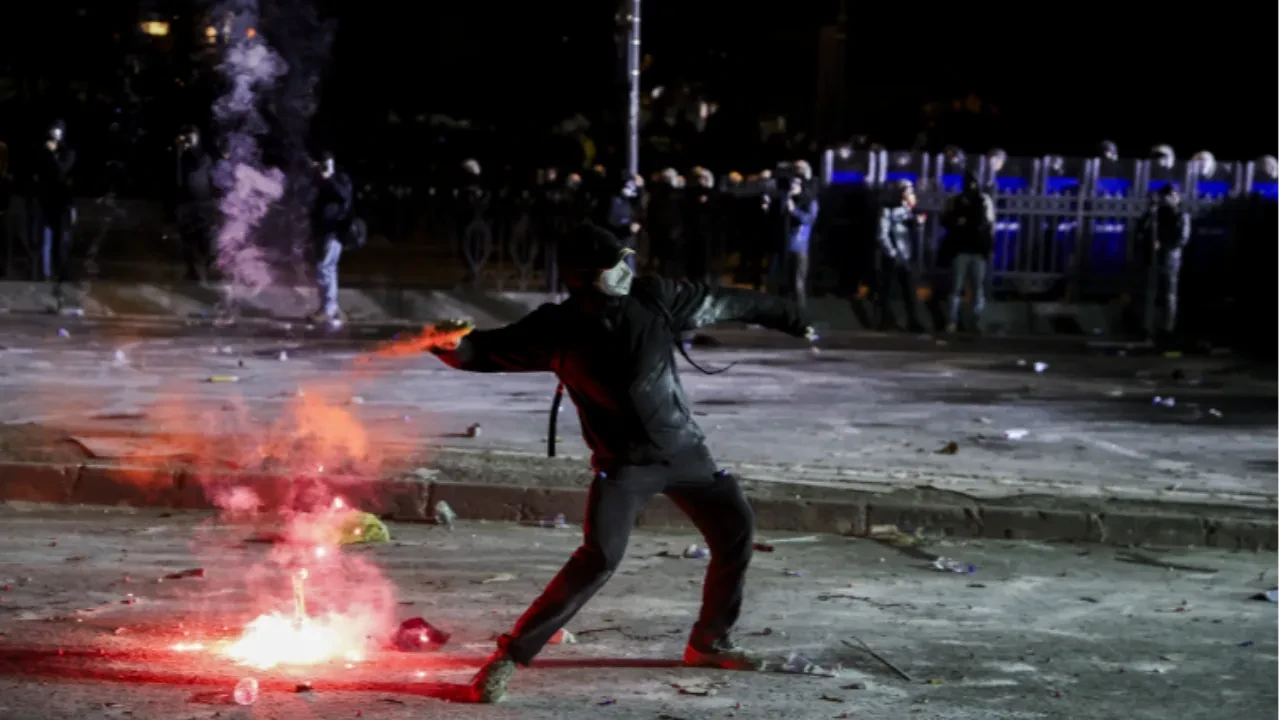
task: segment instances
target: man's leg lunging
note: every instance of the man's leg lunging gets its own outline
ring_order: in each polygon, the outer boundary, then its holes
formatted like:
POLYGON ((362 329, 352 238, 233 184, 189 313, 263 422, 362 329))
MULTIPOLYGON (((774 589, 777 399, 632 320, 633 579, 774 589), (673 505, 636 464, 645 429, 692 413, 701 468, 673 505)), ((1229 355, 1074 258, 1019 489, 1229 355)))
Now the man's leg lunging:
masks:
POLYGON ((549 641, 611 577, 623 558, 638 511, 649 494, 643 477, 627 477, 642 474, 624 472, 615 477, 598 474, 591 485, 584 525, 583 543, 541 594, 517 622, 513 630, 499 641, 499 650, 472 682, 477 701, 496 702, 501 700, 516 664, 527 665, 549 641))
POLYGON ((745 577, 753 553, 754 513, 736 478, 720 470, 708 483, 684 484, 667 488, 666 493, 690 518, 704 536, 711 554, 704 585, 702 606, 685 654, 686 663, 736 669, 759 669, 759 663, 734 647, 729 635, 739 616, 743 600, 745 577))

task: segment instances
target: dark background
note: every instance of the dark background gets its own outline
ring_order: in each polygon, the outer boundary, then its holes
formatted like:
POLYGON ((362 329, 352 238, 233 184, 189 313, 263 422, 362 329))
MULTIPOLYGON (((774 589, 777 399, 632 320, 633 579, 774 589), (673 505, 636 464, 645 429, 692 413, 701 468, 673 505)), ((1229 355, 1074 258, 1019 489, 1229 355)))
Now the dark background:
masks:
MULTIPOLYGON (((646 0, 644 14, 645 87, 688 85, 720 106, 715 129, 726 145, 751 141, 762 114, 784 114, 791 132, 805 132, 821 146, 861 133, 892 148, 954 144, 976 153, 998 145, 1013 154, 1087 154, 1105 137, 1118 143, 1124 155, 1141 156, 1155 142, 1171 143, 1182 157, 1206 148, 1222 159, 1250 159, 1276 150, 1277 104, 1276 6, 1259 6, 1245 14, 1203 7, 1088 5, 944 6, 850 3, 842 23, 839 0, 754 5, 716 0, 646 0), (835 73, 833 50, 817 41, 824 26, 845 32, 844 69, 835 73)), ((263 31, 294 69, 277 95, 280 127, 313 148, 330 145, 370 166, 395 165, 407 146, 415 162, 477 153, 541 163, 551 125, 577 112, 589 118, 603 157, 616 162, 621 146, 623 88, 615 39, 614 4, 606 0, 558 0, 552 3, 470 2, 389 3, 378 0, 262 0, 263 31), (425 129, 432 113, 470 120, 471 130, 439 133, 425 129)), ((200 44, 208 3, 102 0, 7 3, 0 28, 0 137, 16 150, 38 141, 50 117, 67 117, 73 143, 92 159, 127 152, 134 158, 161 158, 181 122, 207 123, 209 102, 217 95, 216 53, 200 44), (155 39, 138 31, 138 22, 151 16, 173 22, 169 37, 155 39)))

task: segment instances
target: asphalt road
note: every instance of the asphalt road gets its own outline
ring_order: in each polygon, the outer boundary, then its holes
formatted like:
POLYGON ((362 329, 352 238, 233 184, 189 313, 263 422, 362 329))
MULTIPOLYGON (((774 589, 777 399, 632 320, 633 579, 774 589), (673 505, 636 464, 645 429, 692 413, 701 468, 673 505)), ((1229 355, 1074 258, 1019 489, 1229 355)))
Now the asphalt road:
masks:
MULTIPOLYGON (((976 496, 1018 494, 1096 496, 1274 507, 1277 484, 1276 370, 1229 357, 1167 357, 1058 340, 979 340, 867 335, 827 337, 827 349, 817 356, 765 332, 734 331, 719 334, 720 346, 694 348, 695 357, 708 366, 736 363, 731 372, 705 377, 678 361, 698 419, 720 461, 759 476, 822 484, 893 483, 940 487, 976 496)), ((541 454, 546 450, 546 414, 555 379, 546 375, 485 375, 458 373, 426 355, 357 366, 356 360, 396 330, 369 326, 329 334, 266 321, 228 329, 180 322, 142 323, 15 315, 0 318, 0 422, 41 424, 61 433, 89 438, 170 434, 204 441, 222 435, 259 437, 282 422, 299 424, 298 406, 311 418, 319 405, 346 419, 336 431, 348 441, 355 435, 382 456, 406 456, 443 445, 541 454), (209 379, 234 375, 236 383, 209 383, 209 379), (479 437, 465 437, 472 424, 482 427, 479 437)), ((561 455, 586 455, 571 405, 560 419, 561 455)))
POLYGON ((327 608, 389 607, 383 628, 417 615, 454 636, 437 654, 372 651, 360 662, 255 670, 217 655, 220 639, 232 639, 257 613, 293 607, 278 547, 245 541, 264 527, 220 522, 205 514, 11 506, 0 509, 0 717, 26 720, 150 718, 429 718, 433 717, 806 718, 863 717, 1012 718, 1176 718, 1269 717, 1277 704, 1277 615, 1275 605, 1249 597, 1275 584, 1276 555, 1206 550, 1132 553, 1120 549, 1059 544, 942 540, 922 548, 899 549, 866 539, 834 538, 776 546, 774 553, 757 553, 739 634, 742 643, 779 662, 794 651, 839 674, 837 678, 690 670, 675 665, 697 608, 704 561, 659 556, 698 541, 692 534, 636 533, 620 572, 569 626, 579 643, 549 647, 541 665, 517 674, 508 704, 493 708, 442 702, 462 683, 577 544, 578 531, 464 522, 452 531, 423 525, 392 525, 392 543, 327 558, 336 574, 311 566, 332 592, 310 601, 309 612, 318 617, 327 608), (231 689, 243 677, 254 677, 265 691, 250 709, 230 704, 231 689), (841 641, 856 637, 911 677, 910 683, 871 656, 841 641), (941 572, 931 567, 934 554, 975 566, 972 573, 941 572), (201 567, 205 577, 156 582, 167 573, 201 567), (171 650, 178 641, 207 643, 205 650, 181 653, 171 650), (1142 564, 1151 559, 1184 567, 1176 570, 1142 564))

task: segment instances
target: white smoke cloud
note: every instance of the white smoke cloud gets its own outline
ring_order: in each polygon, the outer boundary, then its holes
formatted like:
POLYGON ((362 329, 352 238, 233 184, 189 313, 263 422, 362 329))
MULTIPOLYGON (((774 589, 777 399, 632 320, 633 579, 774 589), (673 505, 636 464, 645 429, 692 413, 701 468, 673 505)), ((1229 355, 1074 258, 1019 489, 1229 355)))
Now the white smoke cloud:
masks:
POLYGON ((284 195, 285 175, 280 169, 264 165, 258 140, 269 131, 258 109, 260 98, 289 70, 286 64, 255 28, 259 18, 257 0, 228 0, 215 5, 214 16, 225 18, 229 28, 227 49, 219 69, 229 87, 213 106, 214 119, 221 133, 222 155, 215 169, 214 179, 222 194, 219 202, 223 222, 216 235, 217 266, 228 283, 232 297, 257 294, 271 284, 273 273, 263 244, 254 233, 271 207, 284 195))

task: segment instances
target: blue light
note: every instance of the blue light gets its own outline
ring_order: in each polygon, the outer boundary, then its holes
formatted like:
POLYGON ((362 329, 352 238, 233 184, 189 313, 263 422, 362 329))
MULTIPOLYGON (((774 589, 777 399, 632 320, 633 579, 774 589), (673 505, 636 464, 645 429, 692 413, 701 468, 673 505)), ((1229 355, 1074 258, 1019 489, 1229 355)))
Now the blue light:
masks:
POLYGON ((1127 196, 1130 192, 1132 184, 1130 180, 1124 178, 1112 177, 1100 177, 1097 181, 1097 187, 1099 195, 1108 196, 1113 196, 1118 195, 1127 196))
POLYGON ((1071 190, 1079 189, 1080 183, 1079 177, 1048 177, 1046 180, 1046 191, 1053 193, 1062 193, 1071 190))
POLYGON ((1267 198, 1274 199, 1280 199, 1280 185, 1275 181, 1255 181, 1252 186, 1253 192, 1267 198))
POLYGON ((863 172, 854 170, 832 170, 831 184, 862 184, 866 182, 866 177, 863 172))

